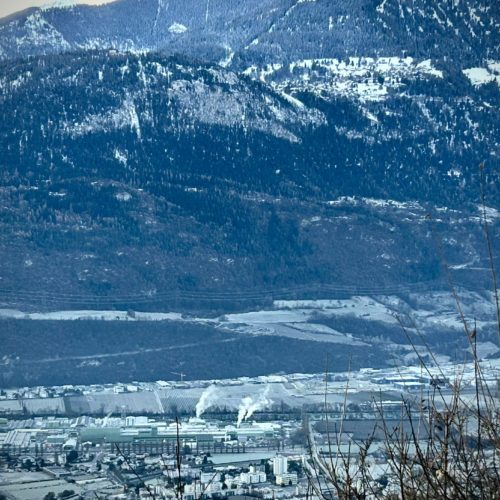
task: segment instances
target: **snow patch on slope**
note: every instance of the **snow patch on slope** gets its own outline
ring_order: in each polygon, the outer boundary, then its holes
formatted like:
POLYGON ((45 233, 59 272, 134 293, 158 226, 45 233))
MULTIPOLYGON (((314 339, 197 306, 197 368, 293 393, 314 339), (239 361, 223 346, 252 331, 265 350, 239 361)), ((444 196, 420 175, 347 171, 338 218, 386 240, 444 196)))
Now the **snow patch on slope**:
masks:
POLYGON ((183 117, 188 117, 195 122, 228 126, 242 126, 247 129, 256 130, 293 142, 300 142, 300 138, 296 135, 294 128, 298 126, 318 126, 325 123, 324 115, 318 111, 301 107, 297 101, 290 106, 290 101, 283 102, 276 98, 265 95, 252 95, 235 89, 229 93, 218 86, 210 85, 200 80, 192 81, 180 79, 172 82, 168 92, 170 98, 178 102, 183 112, 183 117))
POLYGON ((180 23, 174 22, 168 29, 169 32, 173 34, 180 34, 184 33, 189 30, 188 29, 186 26, 180 23))
POLYGON ((235 53, 229 45, 224 45, 224 47, 227 52, 227 56, 220 61, 219 60, 219 65, 224 68, 226 68, 230 66, 232 62, 235 55, 235 53))
MULTIPOLYGON (((123 102, 121 107, 113 109, 102 114, 96 114, 87 116, 82 122, 73 124, 67 123, 63 124, 63 133, 76 137, 91 133, 128 128, 134 131, 138 139, 141 139, 141 130, 139 118, 133 99, 128 95, 123 102)), ((116 158, 121 162, 122 158, 116 158)))
POLYGON ((342 196, 334 200, 328 201, 328 205, 335 206, 350 206, 369 205, 378 208, 387 208, 389 207, 402 210, 424 210, 420 203, 416 201, 401 202, 399 201, 388 199, 379 199, 363 197, 346 196, 342 196))
POLYGON ((472 85, 478 87, 495 81, 500 86, 500 61, 488 61, 487 67, 475 67, 464 69, 463 72, 467 78, 468 78, 472 85))
POLYGON ((16 37, 14 40, 18 50, 19 50, 25 47, 46 47, 53 46, 57 47, 61 50, 66 50, 70 48, 70 44, 65 39, 59 31, 54 28, 43 16, 42 11, 37 11, 27 17, 23 27, 25 32, 24 36, 16 37))

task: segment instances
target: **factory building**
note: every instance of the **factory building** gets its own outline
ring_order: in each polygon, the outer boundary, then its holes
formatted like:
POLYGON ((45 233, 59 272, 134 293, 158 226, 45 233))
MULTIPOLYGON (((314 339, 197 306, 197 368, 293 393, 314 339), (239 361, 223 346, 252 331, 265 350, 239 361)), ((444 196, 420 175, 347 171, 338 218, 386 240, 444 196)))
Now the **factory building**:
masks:
POLYGON ((116 419, 110 419, 99 426, 86 427, 80 431, 80 438, 82 442, 100 443, 107 442, 107 443, 161 441, 166 442, 177 441, 177 435, 183 444, 212 443, 217 442, 222 443, 230 441, 239 441, 244 442, 250 439, 269 438, 277 437, 281 429, 281 425, 274 423, 244 423, 239 427, 232 425, 224 426, 212 423, 194 417, 185 422, 181 422, 178 427, 176 423, 154 422, 144 418, 127 417, 124 421, 116 419))

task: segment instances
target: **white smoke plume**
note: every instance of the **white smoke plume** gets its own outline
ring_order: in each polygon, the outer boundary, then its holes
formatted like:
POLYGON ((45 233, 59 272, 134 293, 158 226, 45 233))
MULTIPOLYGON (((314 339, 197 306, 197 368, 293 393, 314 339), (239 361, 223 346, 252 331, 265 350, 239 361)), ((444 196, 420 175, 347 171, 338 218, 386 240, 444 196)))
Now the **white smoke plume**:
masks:
POLYGON ((196 406, 196 417, 200 417, 208 408, 216 403, 219 396, 219 390, 216 385, 211 385, 203 392, 196 406))
POLYGON ((249 407, 252 405, 253 401, 251 397, 247 396, 242 399, 239 408, 237 422, 237 426, 238 428, 246 415, 249 407))
POLYGON ((239 427, 242 421, 246 420, 252 416, 255 411, 261 410, 271 405, 273 401, 267 397, 270 389, 270 387, 266 386, 265 390, 260 394, 258 398, 254 400, 249 396, 244 397, 241 402, 239 408, 238 414, 237 425, 239 427))

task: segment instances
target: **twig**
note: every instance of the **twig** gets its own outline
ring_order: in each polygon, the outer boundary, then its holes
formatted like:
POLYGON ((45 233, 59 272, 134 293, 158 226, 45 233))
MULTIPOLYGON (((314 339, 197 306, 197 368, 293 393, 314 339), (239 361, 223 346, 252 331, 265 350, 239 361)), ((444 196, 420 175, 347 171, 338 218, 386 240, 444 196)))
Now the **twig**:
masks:
POLYGON ((181 474, 181 460, 180 437, 180 431, 179 426, 180 428, 179 419, 176 415, 176 461, 178 476, 178 484, 176 490, 176 498, 183 500, 183 488, 181 474))

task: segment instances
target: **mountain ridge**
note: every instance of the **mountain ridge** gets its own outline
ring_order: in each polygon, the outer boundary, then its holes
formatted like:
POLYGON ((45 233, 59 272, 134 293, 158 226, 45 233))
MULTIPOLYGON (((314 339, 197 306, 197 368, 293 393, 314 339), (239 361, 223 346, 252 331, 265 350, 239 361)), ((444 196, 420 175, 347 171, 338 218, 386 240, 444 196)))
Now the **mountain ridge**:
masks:
POLYGON ((359 56, 372 57, 390 56, 445 59, 449 58, 457 65, 499 58, 499 41, 500 13, 488 1, 462 0, 437 4, 428 0, 419 0, 405 6, 396 0, 351 2, 284 0, 253 0, 244 4, 219 0, 178 2, 159 0, 119 0, 99 7, 78 5, 70 8, 38 9, 21 13, 0 21, 0 57, 7 58, 76 49, 105 48, 146 51, 163 51, 168 55, 181 54, 198 57, 207 62, 228 61, 242 71, 253 63, 274 63, 307 58, 359 56))

